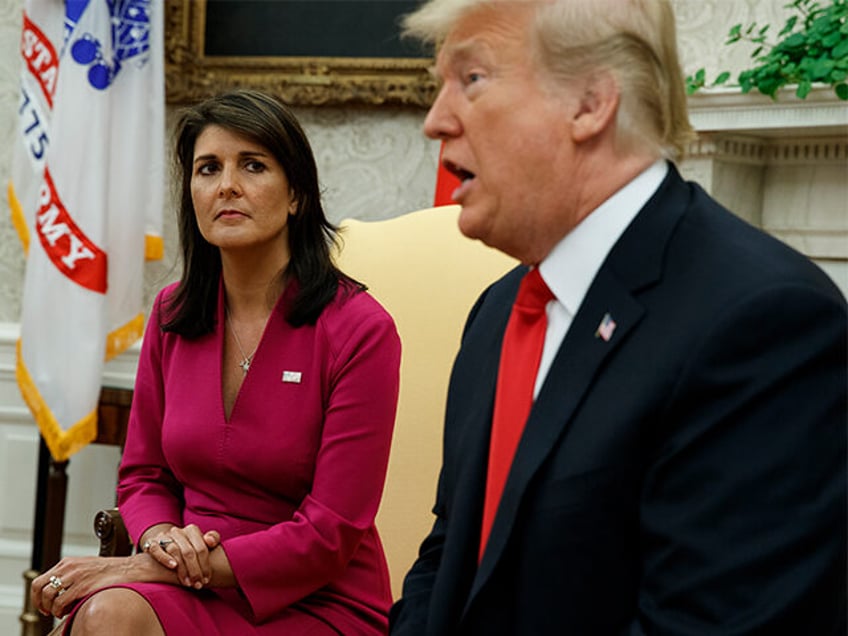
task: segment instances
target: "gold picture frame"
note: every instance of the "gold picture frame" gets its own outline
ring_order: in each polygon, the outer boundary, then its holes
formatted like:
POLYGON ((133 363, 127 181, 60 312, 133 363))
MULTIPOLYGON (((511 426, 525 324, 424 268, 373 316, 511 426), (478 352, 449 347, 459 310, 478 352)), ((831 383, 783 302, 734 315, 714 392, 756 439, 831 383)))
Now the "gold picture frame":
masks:
POLYGON ((290 104, 306 106, 351 104, 374 105, 389 104, 428 107, 435 95, 435 84, 429 70, 433 60, 426 58, 392 58, 209 56, 205 54, 204 39, 206 19, 206 0, 166 0, 165 45, 166 99, 171 104, 193 103, 221 91, 239 87, 255 88, 271 92, 290 104))

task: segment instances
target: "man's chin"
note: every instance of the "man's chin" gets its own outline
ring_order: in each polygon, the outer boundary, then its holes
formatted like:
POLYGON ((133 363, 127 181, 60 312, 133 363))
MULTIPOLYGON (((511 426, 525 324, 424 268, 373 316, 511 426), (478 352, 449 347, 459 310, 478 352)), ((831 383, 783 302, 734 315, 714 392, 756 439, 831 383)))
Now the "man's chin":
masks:
POLYGON ((462 205, 458 220, 458 226, 461 233, 468 238, 485 241, 486 232, 479 208, 472 205, 462 205))

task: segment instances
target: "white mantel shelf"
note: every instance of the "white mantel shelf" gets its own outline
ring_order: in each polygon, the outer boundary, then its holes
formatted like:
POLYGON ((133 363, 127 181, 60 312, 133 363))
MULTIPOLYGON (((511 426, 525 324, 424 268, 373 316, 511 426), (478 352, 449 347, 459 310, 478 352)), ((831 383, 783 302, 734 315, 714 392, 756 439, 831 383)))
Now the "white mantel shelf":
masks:
POLYGON ((690 120, 699 137, 687 148, 687 158, 680 165, 683 174, 701 185, 729 209, 810 257, 830 264, 832 274, 844 290, 848 291, 848 198, 845 193, 848 180, 848 101, 840 100, 830 86, 817 86, 803 100, 794 95, 794 89, 784 89, 775 100, 756 92, 744 94, 736 87, 706 90, 690 96, 688 101, 690 120))
POLYGON ((819 86, 813 88, 806 98, 802 100, 795 96, 794 89, 783 89, 775 100, 754 90, 746 94, 741 93, 738 87, 724 87, 699 91, 688 98, 690 121, 698 133, 726 132, 770 137, 775 136, 848 136, 848 101, 839 100, 830 86, 819 86))

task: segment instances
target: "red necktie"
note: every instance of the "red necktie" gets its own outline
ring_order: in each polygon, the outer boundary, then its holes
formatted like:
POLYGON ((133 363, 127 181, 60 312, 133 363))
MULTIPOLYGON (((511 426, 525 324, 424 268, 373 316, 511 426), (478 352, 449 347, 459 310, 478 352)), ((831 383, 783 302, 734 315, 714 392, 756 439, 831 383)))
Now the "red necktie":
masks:
POLYGON ((479 557, 482 558, 512 461, 532 405, 535 381, 543 350, 547 323, 545 309, 547 303, 554 297, 539 273, 538 267, 526 273, 520 285, 504 335, 499 366, 492 427, 479 557))

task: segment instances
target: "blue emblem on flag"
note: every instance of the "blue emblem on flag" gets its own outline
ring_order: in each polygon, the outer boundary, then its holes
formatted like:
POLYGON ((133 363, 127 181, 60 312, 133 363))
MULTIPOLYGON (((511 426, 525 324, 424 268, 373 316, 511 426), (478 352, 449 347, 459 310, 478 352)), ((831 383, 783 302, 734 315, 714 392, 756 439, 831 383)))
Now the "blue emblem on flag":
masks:
MULTIPOLYGON (((111 19, 111 45, 104 54, 104 47, 100 40, 92 33, 82 33, 71 45, 70 51, 73 59, 79 64, 89 66, 88 77, 89 82, 95 89, 104 90, 112 84, 124 64, 133 60, 141 67, 148 61, 150 44, 150 0, 91 0, 91 2, 105 1, 109 8, 111 19), (107 56, 110 49, 112 53, 111 59, 107 56)), ((67 16, 68 20, 79 19, 79 14, 75 16, 67 16)))

